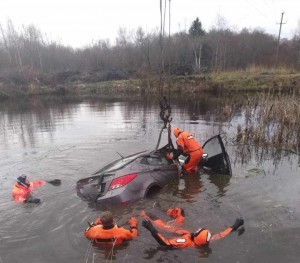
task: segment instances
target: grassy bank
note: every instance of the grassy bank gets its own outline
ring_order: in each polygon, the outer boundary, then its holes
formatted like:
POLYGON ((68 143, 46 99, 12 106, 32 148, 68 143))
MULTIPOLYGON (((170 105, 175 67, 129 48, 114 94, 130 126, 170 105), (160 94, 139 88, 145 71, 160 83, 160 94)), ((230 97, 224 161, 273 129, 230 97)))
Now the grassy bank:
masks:
MULTIPOLYGON (((241 71, 225 72, 195 75, 166 78, 164 78, 164 91, 169 90, 175 95, 180 95, 184 93, 187 96, 201 95, 202 92, 218 93, 245 92, 270 91, 280 91, 293 92, 299 94, 300 88, 300 73, 291 71, 286 69, 268 70, 252 68, 247 70, 241 71)), ((141 96, 150 96, 158 94, 160 84, 158 77, 149 77, 148 78, 138 79, 109 81, 95 82, 88 82, 80 78, 75 81, 69 80, 50 85, 41 85, 38 81, 27 85, 18 85, 10 83, 0 83, 0 99, 20 96, 24 96, 50 94, 78 96, 96 96, 116 98, 136 97, 141 96)))

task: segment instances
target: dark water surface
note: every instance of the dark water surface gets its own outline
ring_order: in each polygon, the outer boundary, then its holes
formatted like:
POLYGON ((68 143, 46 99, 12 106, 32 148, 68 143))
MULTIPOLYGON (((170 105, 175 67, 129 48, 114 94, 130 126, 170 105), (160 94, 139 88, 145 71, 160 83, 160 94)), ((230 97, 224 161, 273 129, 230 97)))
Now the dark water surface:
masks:
MULTIPOLYGON (((157 103, 90 100, 77 101, 57 100, 43 100, 36 98, 27 101, 7 102, 0 104, 0 254, 0 263, 23 263, 112 262, 276 262, 299 262, 300 232, 300 189, 299 156, 287 154, 283 152, 275 156, 265 149, 242 149, 233 143, 237 124, 244 122, 243 112, 236 113, 230 123, 219 121, 216 115, 215 107, 209 101, 178 103, 172 105, 172 126, 192 131, 202 143, 213 135, 221 133, 232 164, 233 176, 229 179, 203 174, 199 177, 187 177, 180 180, 179 184, 171 184, 151 199, 143 200, 125 207, 111 207, 119 225, 125 224, 132 214, 138 216, 139 224, 139 236, 131 242, 113 250, 91 246, 90 242, 82 235, 89 221, 95 219, 104 208, 84 201, 77 196, 75 186, 77 180, 88 176, 99 168, 119 157, 117 152, 126 155, 143 150, 155 148, 162 123, 159 117, 159 108, 157 103), (141 209, 150 209, 155 201, 164 209, 179 206, 185 209, 187 217, 184 226, 192 231, 204 226, 215 233, 233 224, 236 217, 244 216, 245 221, 245 232, 239 236, 235 233, 211 245, 209 249, 164 250, 160 248, 149 232, 141 226, 141 219, 138 215, 141 209), (45 185, 34 191, 34 196, 42 200, 41 205, 17 204, 12 200, 11 191, 17 177, 24 173, 32 179, 62 179, 62 186, 45 185)), ((164 132, 162 142, 166 143, 167 136, 164 132)))

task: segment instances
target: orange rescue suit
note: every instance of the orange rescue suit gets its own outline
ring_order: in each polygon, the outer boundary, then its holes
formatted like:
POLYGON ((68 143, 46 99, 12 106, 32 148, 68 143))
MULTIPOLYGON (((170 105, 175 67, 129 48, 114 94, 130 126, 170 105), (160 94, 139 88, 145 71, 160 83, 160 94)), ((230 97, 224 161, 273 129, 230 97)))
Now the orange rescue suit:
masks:
POLYGON ((46 182, 42 180, 37 180, 30 182, 30 183, 29 187, 26 187, 20 184, 16 183, 13 188, 12 193, 12 195, 15 201, 22 203, 26 202, 31 195, 31 191, 35 189, 40 186, 44 185, 46 182))
MULTIPOLYGON (((211 235, 211 234, 208 230, 204 229, 200 229, 200 231, 206 231, 206 235, 201 237, 200 238, 197 244, 195 241, 194 233, 190 233, 182 234, 179 236, 175 238, 168 239, 158 232, 156 233, 151 233, 153 237, 157 240, 158 243, 164 246, 168 246, 169 247, 182 249, 183 248, 192 247, 203 246, 208 245, 211 241, 215 241, 220 239, 228 235, 232 232, 232 228, 230 227, 217 234, 211 235)), ((187 229, 186 232, 188 232, 187 229)))
POLYGON ((203 152, 203 150, 201 146, 194 137, 192 133, 190 132, 184 131, 179 134, 177 138, 176 143, 179 149, 182 149, 183 153, 183 155, 188 156, 183 166, 184 169, 189 173, 197 171, 198 164, 199 164, 202 158, 203 152))
POLYGON ((170 208, 166 213, 171 219, 171 221, 166 222, 163 220, 150 213, 146 214, 146 213, 143 209, 140 213, 140 215, 144 218, 150 220, 155 226, 167 232, 171 232, 179 234, 183 234, 188 233, 190 232, 180 227, 181 225, 184 221, 185 220, 184 213, 183 209, 179 208, 170 208))
POLYGON ((143 221, 143 225, 150 231, 152 235, 160 245, 166 246, 172 248, 178 248, 180 249, 190 247, 195 247, 199 246, 208 245, 210 241, 215 241, 220 239, 226 236, 232 232, 234 228, 230 227, 221 232, 217 234, 212 235, 209 231, 204 228, 200 229, 194 233, 179 227, 183 223, 184 219, 184 211, 180 208, 172 208, 167 211, 167 215, 168 215, 175 220, 171 223, 166 223, 162 220, 156 217, 151 214, 146 215, 145 211, 141 211, 140 215, 145 218, 146 218, 148 222, 147 226, 145 226, 145 221, 143 221), (174 238, 168 239, 162 234, 160 233, 152 226, 149 227, 149 223, 153 223, 157 227, 167 232, 172 232, 180 236, 174 238))
POLYGON ((129 221, 131 225, 129 230, 122 227, 119 227, 115 224, 110 227, 105 229, 101 223, 101 219, 98 219, 94 222, 98 223, 97 225, 93 225, 86 230, 84 234, 86 238, 93 240, 95 244, 99 245, 101 244, 118 245, 122 243, 127 240, 130 240, 136 237, 138 232, 137 229, 137 219, 133 216, 129 221))

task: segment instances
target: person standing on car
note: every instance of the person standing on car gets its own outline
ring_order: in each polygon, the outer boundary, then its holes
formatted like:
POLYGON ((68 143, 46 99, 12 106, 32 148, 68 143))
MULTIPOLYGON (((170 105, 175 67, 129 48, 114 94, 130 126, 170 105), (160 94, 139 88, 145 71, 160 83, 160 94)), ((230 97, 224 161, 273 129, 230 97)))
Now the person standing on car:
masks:
POLYGON ((84 233, 85 237, 93 241, 97 245, 105 244, 110 245, 118 245, 122 243, 127 240, 130 240, 136 237, 138 233, 137 226, 138 222, 136 217, 129 218, 130 230, 122 227, 118 227, 114 222, 112 212, 110 211, 104 211, 99 218, 98 218, 86 229, 84 233))
POLYGON ((140 215, 145 218, 142 223, 143 227, 150 231, 152 235, 159 244, 166 247, 171 248, 177 248, 181 249, 189 247, 195 247, 208 246, 210 242, 219 240, 225 237, 237 229, 244 224, 244 220, 241 218, 237 218, 234 224, 221 232, 213 234, 205 228, 199 228, 196 232, 191 232, 181 227, 185 217, 183 209, 179 208, 171 208, 167 211, 167 215, 172 218, 173 223, 165 222, 161 219, 156 217, 149 213, 147 214, 143 210, 140 215), (177 237, 169 239, 162 234, 156 230, 153 224, 157 227, 164 231, 169 232, 175 233, 177 237))
POLYGON ((176 138, 177 149, 174 149, 172 154, 167 154, 167 158, 175 160, 176 159, 181 155, 183 155, 187 157, 183 165, 183 168, 186 172, 191 173, 196 172, 198 169, 198 165, 201 161, 203 153, 203 150, 201 146, 194 137, 192 133, 187 131, 182 131, 178 128, 173 129, 173 133, 176 138))
POLYGON ((17 181, 13 188, 12 193, 12 195, 15 201, 21 203, 39 203, 41 199, 35 198, 32 195, 32 191, 38 187, 43 185, 47 182, 46 181, 40 180, 31 181, 31 182, 28 180, 26 175, 22 175, 17 178, 17 181))

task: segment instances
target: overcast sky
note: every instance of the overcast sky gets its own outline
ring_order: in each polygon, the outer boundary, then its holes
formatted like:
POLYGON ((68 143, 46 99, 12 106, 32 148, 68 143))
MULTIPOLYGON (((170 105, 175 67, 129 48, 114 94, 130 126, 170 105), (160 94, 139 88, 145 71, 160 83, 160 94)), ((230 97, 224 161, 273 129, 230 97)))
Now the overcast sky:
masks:
MULTIPOLYGON (((101 39, 109 39, 113 43, 120 27, 125 28, 129 31, 136 30, 140 25, 147 33, 160 27, 160 0, 0 0, 0 22, 4 29, 9 18, 18 30, 24 25, 34 25, 51 39, 73 47, 80 47, 101 39)), ((292 38, 297 28, 300 17, 300 0, 186 0, 171 0, 171 33, 177 32, 184 29, 188 29, 192 22, 198 17, 207 31, 215 24, 218 15, 225 18, 229 27, 238 31, 244 27, 251 29, 260 28, 271 34, 278 35, 281 13, 284 12, 282 30, 282 37, 292 38)), ((168 30, 168 23, 165 28, 168 30)))

